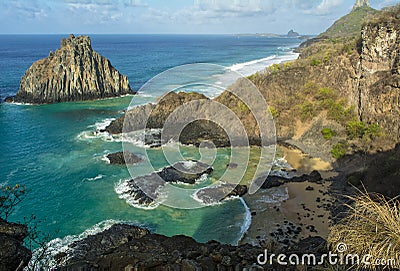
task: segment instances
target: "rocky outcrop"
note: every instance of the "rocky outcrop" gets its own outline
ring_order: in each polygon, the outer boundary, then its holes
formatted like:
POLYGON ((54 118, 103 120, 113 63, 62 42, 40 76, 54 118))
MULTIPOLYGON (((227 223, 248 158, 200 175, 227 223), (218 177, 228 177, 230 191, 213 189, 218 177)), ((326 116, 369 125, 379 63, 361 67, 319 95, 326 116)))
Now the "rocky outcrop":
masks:
POLYGON ((281 176, 277 176, 271 175, 267 176, 261 187, 263 189, 268 189, 274 187, 278 187, 286 183, 299 182, 303 182, 307 181, 313 183, 322 183, 323 179, 319 172, 317 171, 313 171, 309 174, 304 174, 300 176, 289 177, 289 178, 281 176))
POLYGON ((18 270, 22 270, 28 263, 32 256, 32 252, 22 245, 25 238, 28 234, 27 226, 8 222, 0 218, 0 271, 18 270))
POLYGON ((125 151, 123 152, 112 153, 107 155, 107 159, 109 160, 110 164, 129 165, 135 164, 141 162, 142 160, 142 158, 130 152, 125 151))
MULTIPOLYGON (((360 109, 360 115, 363 120, 369 123, 375 123, 384 128, 386 135, 397 141, 400 139, 400 121, 399 117, 400 111, 400 66, 400 20, 389 17, 388 18, 370 22, 363 27, 362 32, 362 39, 360 59, 359 75, 360 79, 358 88, 360 109)), ((396 10, 400 10, 399 6, 396 10)))
POLYGON ((205 204, 214 204, 231 197, 241 197, 246 194, 248 190, 247 186, 238 184, 238 185, 227 183, 222 183, 220 184, 200 189, 195 193, 196 198, 205 204))
MULTIPOLYGON (((269 258, 271 252, 259 247, 248 244, 237 246, 222 244, 216 241, 210 241, 206 243, 200 243, 189 237, 181 235, 169 237, 149 232, 148 230, 133 225, 115 224, 109 229, 68 245, 66 251, 55 255, 56 265, 53 270, 63 271, 72 270, 156 270, 164 271, 175 270, 277 270, 295 271, 300 269, 294 265, 281 266, 275 260, 271 262, 264 258, 267 253, 269 258)), ((314 254, 318 263, 324 254, 328 253, 326 241, 320 237, 309 237, 281 252, 276 247, 274 253, 296 254, 301 256, 305 253, 314 254)))
POLYGON ((55 270, 111 270, 146 270, 243 270, 243 268, 256 268, 257 262, 257 256, 263 252, 262 248, 249 245, 243 245, 238 247, 221 244, 215 241, 211 241, 207 243, 198 243, 193 238, 184 236, 178 236, 168 237, 158 234, 150 233, 145 229, 134 226, 116 224, 106 231, 90 236, 85 239, 70 244, 68 248, 70 255, 64 253, 60 253, 55 256, 59 265, 55 270))
POLYGON ((361 7, 370 7, 370 3, 369 0, 357 0, 354 6, 353 5, 353 10, 355 10, 361 7))
MULTIPOLYGON (((161 98, 157 104, 149 104, 136 107, 130 110, 123 116, 113 121, 105 130, 112 134, 127 133, 144 129, 159 129, 164 128, 167 118, 178 108, 185 104, 193 102, 193 104, 174 116, 176 117, 168 123, 178 127, 180 123, 189 122, 184 127, 179 137, 174 139, 184 144, 189 144, 198 145, 205 141, 212 141, 216 147, 230 146, 230 141, 224 129, 214 122, 205 119, 192 121, 188 120, 194 115, 192 110, 196 110, 196 115, 203 114, 215 114, 216 110, 208 106, 211 102, 206 96, 197 93, 171 92, 161 98)), ((148 145, 158 146, 158 136, 150 135, 148 131, 145 136, 145 143, 148 145)), ((164 134, 166 141, 170 140, 173 135, 164 134)), ((173 128, 169 127, 171 131, 176 132, 173 128)))
POLYGON ((89 36, 81 36, 77 37, 71 35, 66 39, 62 39, 60 49, 50 53, 48 57, 37 61, 26 71, 20 82, 20 86, 18 92, 15 97, 6 98, 6 101, 11 102, 33 103, 37 104, 88 100, 119 96, 125 94, 132 93, 127 77, 121 74, 111 65, 110 61, 93 50, 89 36))

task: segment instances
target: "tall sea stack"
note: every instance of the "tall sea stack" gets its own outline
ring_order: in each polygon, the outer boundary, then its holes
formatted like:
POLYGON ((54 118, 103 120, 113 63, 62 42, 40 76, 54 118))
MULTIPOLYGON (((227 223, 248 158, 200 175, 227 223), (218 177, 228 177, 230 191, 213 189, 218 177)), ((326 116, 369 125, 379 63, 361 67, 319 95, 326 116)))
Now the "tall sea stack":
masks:
POLYGON ((89 36, 77 36, 71 35, 66 39, 62 39, 60 49, 50 53, 48 57, 37 61, 29 68, 21 79, 18 93, 14 96, 6 99, 7 102, 17 102, 38 104, 88 100, 119 96, 125 94, 132 93, 127 77, 121 74, 111 65, 110 61, 93 50, 89 36))

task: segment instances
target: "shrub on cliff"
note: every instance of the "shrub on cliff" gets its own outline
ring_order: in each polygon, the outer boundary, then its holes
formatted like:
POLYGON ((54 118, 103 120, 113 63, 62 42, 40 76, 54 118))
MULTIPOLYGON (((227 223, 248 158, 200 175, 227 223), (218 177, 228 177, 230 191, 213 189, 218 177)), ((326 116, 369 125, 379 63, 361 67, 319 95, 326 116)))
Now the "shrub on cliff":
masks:
POLYGON ((7 220, 8 218, 12 213, 17 205, 21 202, 25 195, 26 190, 25 186, 23 186, 16 184, 18 185, 12 186, 1 186, 0 189, 0 218, 7 220))
POLYGON ((328 240, 331 248, 334 249, 340 244, 347 244, 346 254, 357 254, 360 258, 366 255, 370 255, 369 265, 361 262, 361 267, 367 270, 376 270, 383 268, 389 270, 400 267, 400 206, 398 200, 387 200, 383 195, 375 195, 372 197, 366 194, 349 198, 355 203, 352 205, 348 205, 349 209, 347 216, 339 223, 331 228, 328 240), (379 266, 372 264, 377 261, 385 260, 387 264, 379 266))
POLYGON ((323 128, 321 131, 322 136, 323 134, 324 139, 329 140, 336 135, 336 132, 330 128, 323 128))
POLYGON ((341 141, 333 146, 331 152, 332 157, 336 159, 339 159, 345 156, 346 155, 348 150, 349 150, 349 146, 347 142, 345 141, 341 141))

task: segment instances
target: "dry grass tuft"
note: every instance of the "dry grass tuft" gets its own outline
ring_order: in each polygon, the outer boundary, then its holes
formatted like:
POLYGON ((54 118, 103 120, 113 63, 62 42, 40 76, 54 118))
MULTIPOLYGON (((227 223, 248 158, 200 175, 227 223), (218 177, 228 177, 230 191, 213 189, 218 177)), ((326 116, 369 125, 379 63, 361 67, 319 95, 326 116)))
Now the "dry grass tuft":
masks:
POLYGON ((367 270, 394 270, 394 268, 399 268, 400 260, 400 217, 399 202, 397 199, 387 200, 383 195, 370 195, 363 193, 359 196, 351 197, 355 204, 348 206, 350 209, 347 215, 340 223, 332 227, 328 238, 328 242, 331 248, 335 249, 339 243, 345 243, 347 246, 346 254, 358 254, 360 258, 364 255, 370 255, 370 265, 366 265, 362 263, 359 267, 367 270), (382 260, 391 261, 383 265, 375 265, 376 261, 382 260))

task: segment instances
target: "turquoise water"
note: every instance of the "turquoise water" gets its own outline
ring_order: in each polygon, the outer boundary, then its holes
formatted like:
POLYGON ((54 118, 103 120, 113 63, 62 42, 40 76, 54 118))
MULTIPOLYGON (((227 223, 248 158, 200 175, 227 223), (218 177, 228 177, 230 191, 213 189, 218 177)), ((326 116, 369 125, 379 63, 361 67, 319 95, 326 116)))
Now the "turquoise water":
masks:
MULTIPOLYGON (((134 97, 130 96, 106 100, 33 106, 29 105, 0 104, 0 142, 2 147, 0 159, 0 182, 12 185, 17 183, 26 185, 28 190, 27 196, 19 205, 10 219, 14 221, 20 221, 34 213, 40 221, 39 229, 53 238, 79 234, 100 222, 110 220, 131 222, 150 227, 153 231, 167 235, 183 234, 192 236, 199 241, 217 240, 226 243, 235 244, 241 236, 245 224, 249 217, 245 206, 241 200, 237 199, 226 201, 222 204, 193 210, 181 210, 160 206, 152 211, 133 207, 118 197, 115 188, 121 181, 131 178, 126 167, 107 164, 102 158, 105 154, 122 150, 122 142, 110 141, 100 136, 90 136, 109 119, 118 117, 127 107, 133 98, 133 103, 138 105, 153 101, 157 93, 142 93, 134 97)), ((300 42, 295 39, 275 39, 248 37, 240 39, 229 36, 155 36, 95 36, 92 40, 93 47, 112 61, 113 65, 128 75, 132 86, 137 89, 150 78, 170 67, 193 62, 210 62, 229 66, 247 72, 262 65, 284 60, 291 48, 300 42), (282 56, 281 60, 274 57, 264 59, 269 56, 282 56)), ((0 94, 2 98, 16 93, 20 77, 33 61, 46 56, 49 50, 58 48, 59 36, 0 36, 0 94)), ((224 159, 229 156, 229 150, 220 150, 220 169, 226 164, 224 159)), ((166 166, 166 162, 161 158, 155 162, 158 167, 166 166)), ((195 156, 195 151, 187 148, 188 157, 195 156)), ((155 157, 161 157, 159 150, 151 150, 155 157)))
MULTIPOLYGON (((160 233, 168 235, 183 234, 195 237, 199 242, 213 239, 232 244, 237 241, 245 216, 245 209, 239 200, 228 201, 221 206, 208 207, 196 210, 179 210, 161 206, 154 210, 145 210, 132 207, 118 197, 114 190, 119 181, 130 178, 129 171, 123 166, 110 165, 101 159, 107 153, 121 150, 121 142, 110 142, 97 138, 83 140, 78 137, 82 131, 95 131, 94 124, 107 118, 119 115, 118 111, 128 105, 132 96, 101 101, 34 106, 2 104, 1 128, 2 138, 15 138, 19 145, 4 145, 2 164, 18 165, 7 174, 6 179, 28 185, 28 196, 18 207, 11 219, 17 220, 34 213, 40 220, 45 219, 40 228, 57 237, 79 233, 99 222, 110 219, 133 222, 148 226, 160 233), (16 126, 13 119, 24 120, 16 126), (52 133, 46 132, 50 128, 52 133), (227 227, 232 231, 226 231, 227 227)), ((143 101, 149 98, 133 97, 143 101)), ((160 160, 160 168, 165 163, 160 160)))

